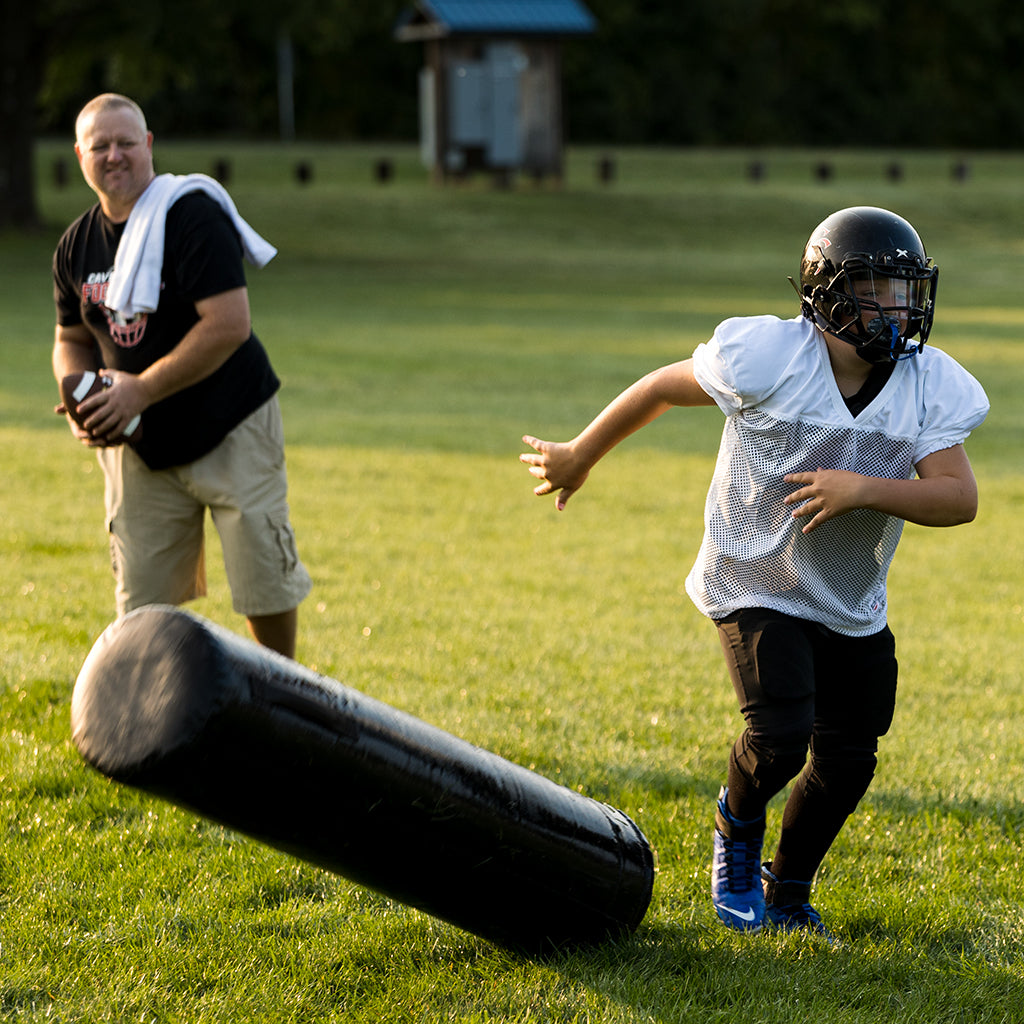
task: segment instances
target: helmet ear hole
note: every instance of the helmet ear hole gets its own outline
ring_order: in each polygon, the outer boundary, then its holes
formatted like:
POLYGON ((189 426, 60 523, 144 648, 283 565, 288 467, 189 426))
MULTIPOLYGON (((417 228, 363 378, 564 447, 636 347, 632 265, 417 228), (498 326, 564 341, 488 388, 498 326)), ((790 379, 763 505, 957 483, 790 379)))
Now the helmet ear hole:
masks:
POLYGON ((848 298, 840 298, 831 308, 830 319, 834 322, 845 320, 850 318, 856 316, 857 310, 856 306, 852 299, 848 298))

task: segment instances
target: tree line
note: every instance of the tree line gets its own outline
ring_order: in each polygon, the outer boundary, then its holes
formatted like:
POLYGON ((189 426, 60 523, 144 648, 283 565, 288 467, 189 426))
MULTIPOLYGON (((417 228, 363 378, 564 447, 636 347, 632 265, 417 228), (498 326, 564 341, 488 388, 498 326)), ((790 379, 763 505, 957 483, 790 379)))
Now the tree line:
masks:
MULTIPOLYGON (((1024 142, 1022 47, 1024 40, 1024 6, 1009 0, 907 0, 902 4, 855 0, 830 5, 811 0, 584 0, 599 24, 595 35, 565 42, 564 88, 568 141, 608 144, 723 145, 798 145, 1018 149, 1024 142)), ((25 151, 39 134, 71 135, 74 115, 86 98, 105 90, 123 91, 139 100, 160 136, 278 137, 284 131, 306 139, 415 139, 418 128, 416 77, 423 57, 419 44, 396 43, 393 32, 398 17, 415 0, 42 0, 30 6, 20 0, 0 0, 2 23, 0 94, 0 225, 33 219, 25 151), (289 80, 293 115, 284 124, 279 91, 283 58, 294 68, 289 80)))

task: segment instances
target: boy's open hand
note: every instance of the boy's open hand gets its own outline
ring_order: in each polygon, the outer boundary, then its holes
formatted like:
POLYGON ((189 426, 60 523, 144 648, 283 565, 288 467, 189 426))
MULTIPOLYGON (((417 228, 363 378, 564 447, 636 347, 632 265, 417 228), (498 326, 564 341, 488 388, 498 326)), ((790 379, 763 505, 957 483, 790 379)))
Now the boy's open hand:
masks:
POLYGON ((865 478, 861 474, 839 470, 827 470, 820 467, 815 471, 788 474, 783 477, 785 482, 800 486, 784 499, 786 505, 799 505, 792 512, 793 518, 812 517, 802 528, 803 533, 808 533, 823 523, 862 505, 861 485, 865 478))
POLYGON ((559 511, 563 510, 571 495, 581 487, 589 474, 589 467, 582 468, 572 446, 568 444, 544 441, 526 434, 522 439, 524 443, 532 447, 534 452, 520 454, 520 461, 529 467, 529 472, 541 482, 534 489, 535 495, 542 496, 558 491, 556 506, 559 511))

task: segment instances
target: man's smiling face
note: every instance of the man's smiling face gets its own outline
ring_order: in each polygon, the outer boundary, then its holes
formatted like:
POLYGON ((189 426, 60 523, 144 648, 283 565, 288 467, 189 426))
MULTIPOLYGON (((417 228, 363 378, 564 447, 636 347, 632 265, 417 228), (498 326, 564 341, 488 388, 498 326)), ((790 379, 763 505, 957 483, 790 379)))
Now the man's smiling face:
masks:
POLYGON ((103 211, 115 221, 125 220, 139 197, 153 179, 152 135, 132 109, 126 106, 113 106, 85 115, 80 121, 75 149, 86 183, 98 194, 103 211))

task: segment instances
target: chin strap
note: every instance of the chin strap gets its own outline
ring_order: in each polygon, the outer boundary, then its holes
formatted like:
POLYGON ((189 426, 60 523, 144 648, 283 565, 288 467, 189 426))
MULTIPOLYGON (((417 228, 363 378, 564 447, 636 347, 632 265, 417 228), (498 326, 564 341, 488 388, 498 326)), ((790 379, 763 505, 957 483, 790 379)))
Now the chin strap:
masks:
MULTIPOLYGON (((883 330, 875 340, 859 347, 858 351, 866 361, 873 363, 897 362, 912 358, 921 350, 921 344, 912 344, 906 339, 901 339, 898 322, 887 318, 883 330), (887 341, 883 339, 887 330, 888 336, 887 341)), ((869 324, 869 329, 877 329, 878 319, 869 324)))
POLYGON ((912 358, 917 355, 921 348, 920 344, 912 344, 904 338, 902 351, 898 350, 900 339, 897 323, 890 324, 891 334, 890 350, 892 359, 897 362, 912 358))

